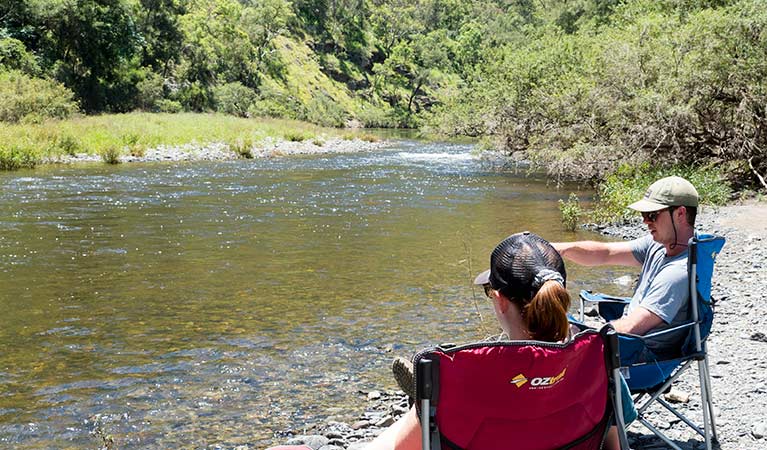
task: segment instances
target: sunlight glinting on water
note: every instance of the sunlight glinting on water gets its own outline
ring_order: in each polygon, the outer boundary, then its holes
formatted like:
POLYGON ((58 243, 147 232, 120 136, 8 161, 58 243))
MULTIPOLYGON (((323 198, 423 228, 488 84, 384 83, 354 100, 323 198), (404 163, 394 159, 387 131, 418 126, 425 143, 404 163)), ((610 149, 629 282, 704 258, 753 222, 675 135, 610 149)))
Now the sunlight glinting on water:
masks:
MULTIPOLYGON (((393 147, 370 153, 195 163, 53 166, 25 172, 0 174, 0 364, 0 447, 92 447, 98 443, 90 432, 99 427, 118 437, 121 447, 191 447, 202 441, 223 446, 272 444, 273 433, 321 421, 330 415, 353 420, 364 407, 357 391, 395 386, 387 366, 394 354, 407 355, 430 343, 478 339, 494 331, 490 309, 469 282, 485 266, 488 252, 507 234, 528 229, 553 240, 595 236, 561 231, 556 201, 575 191, 587 202, 591 194, 572 185, 557 190, 540 175, 530 175, 498 159, 476 156, 469 145, 402 141, 393 147)), ((598 271, 568 267, 573 293, 585 284, 606 286, 626 272, 608 270, 598 271)))

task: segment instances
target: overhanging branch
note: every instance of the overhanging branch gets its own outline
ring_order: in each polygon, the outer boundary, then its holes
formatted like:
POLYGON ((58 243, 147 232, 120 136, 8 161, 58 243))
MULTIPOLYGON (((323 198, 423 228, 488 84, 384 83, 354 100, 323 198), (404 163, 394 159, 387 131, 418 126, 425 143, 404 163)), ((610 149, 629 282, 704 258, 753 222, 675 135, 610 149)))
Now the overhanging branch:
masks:
POLYGON ((766 190, 767 188, 767 182, 763 176, 758 173, 752 162, 753 158, 752 156, 748 161, 750 167, 752 171, 756 176, 764 187, 766 190))

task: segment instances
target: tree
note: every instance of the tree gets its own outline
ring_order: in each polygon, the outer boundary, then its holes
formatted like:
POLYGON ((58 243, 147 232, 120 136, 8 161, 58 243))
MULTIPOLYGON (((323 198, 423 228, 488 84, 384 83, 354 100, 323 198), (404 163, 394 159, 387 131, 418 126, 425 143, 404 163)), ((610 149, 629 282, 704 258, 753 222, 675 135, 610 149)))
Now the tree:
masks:
POLYGON ((172 65, 180 60, 180 55, 183 44, 184 36, 180 28, 180 17, 186 12, 183 4, 178 0, 140 0, 133 12, 136 18, 137 27, 141 37, 141 65, 150 67, 164 77, 168 75, 172 65))
POLYGON ((373 69, 375 73, 386 80, 394 89, 384 93, 392 105, 402 107, 401 102, 406 101, 405 110, 409 116, 418 111, 424 106, 428 106, 435 100, 430 95, 430 91, 437 88, 446 77, 445 72, 450 68, 452 56, 450 49, 450 42, 444 29, 424 35, 418 35, 410 42, 402 41, 393 48, 391 56, 382 64, 376 64, 373 69), (406 94, 403 99, 398 90, 404 90, 406 94), (422 102, 417 101, 418 95, 422 95, 422 102))
POLYGON ((43 50, 48 61, 53 62, 55 77, 74 90, 86 112, 92 112, 105 110, 124 110, 119 104, 131 95, 121 83, 123 74, 128 66, 136 63, 132 60, 139 50, 139 37, 128 6, 121 0, 72 0, 61 3, 61 9, 53 8, 41 16, 44 33, 43 50))

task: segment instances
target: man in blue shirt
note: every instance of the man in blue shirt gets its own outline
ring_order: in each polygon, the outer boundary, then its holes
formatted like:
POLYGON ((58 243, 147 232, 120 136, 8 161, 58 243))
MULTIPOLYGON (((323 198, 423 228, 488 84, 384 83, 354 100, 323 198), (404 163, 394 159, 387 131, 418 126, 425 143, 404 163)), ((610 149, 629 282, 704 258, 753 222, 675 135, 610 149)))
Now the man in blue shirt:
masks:
MULTIPOLYGON (((699 198, 695 187, 685 179, 678 177, 667 177, 657 181, 650 186, 642 199, 628 206, 641 213, 649 235, 629 242, 607 242, 585 241, 552 244, 564 258, 583 265, 618 265, 642 267, 638 284, 623 317, 612 322, 617 331, 640 335, 673 327, 688 320, 689 298, 689 283, 687 273, 688 240, 693 236, 699 198)), ((657 337, 647 345, 658 355, 671 354, 678 350, 684 335, 684 330, 657 337)))

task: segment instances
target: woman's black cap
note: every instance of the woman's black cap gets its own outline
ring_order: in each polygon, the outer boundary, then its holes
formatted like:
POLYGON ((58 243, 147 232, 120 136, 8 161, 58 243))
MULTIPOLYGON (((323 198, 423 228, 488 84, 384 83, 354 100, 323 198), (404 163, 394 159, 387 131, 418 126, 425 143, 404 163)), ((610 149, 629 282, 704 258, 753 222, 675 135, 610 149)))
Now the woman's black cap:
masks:
POLYGON ((492 288, 499 291, 509 298, 530 299, 536 294, 544 282, 548 280, 557 280, 565 287, 566 281, 566 272, 564 262, 559 254, 548 241, 533 233, 527 231, 511 235, 503 240, 492 252, 490 260, 490 269, 478 275, 474 280, 474 284, 483 285, 489 283, 492 288))

